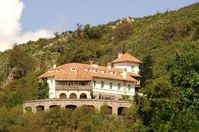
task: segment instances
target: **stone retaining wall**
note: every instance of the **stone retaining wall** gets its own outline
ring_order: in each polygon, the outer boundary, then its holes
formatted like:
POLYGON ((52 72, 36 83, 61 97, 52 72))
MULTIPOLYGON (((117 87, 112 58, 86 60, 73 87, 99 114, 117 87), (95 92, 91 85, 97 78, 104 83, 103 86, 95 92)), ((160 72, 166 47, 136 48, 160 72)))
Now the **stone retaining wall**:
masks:
POLYGON ((28 101, 23 104, 23 111, 26 112, 26 108, 31 108, 34 113, 37 112, 37 107, 40 106, 44 108, 44 110, 46 110, 50 109, 51 106, 59 106, 63 108, 64 108, 68 105, 74 105, 78 107, 83 105, 87 105, 92 106, 100 110, 101 106, 105 104, 112 108, 112 113, 114 114, 118 114, 118 109, 121 108, 126 108, 131 106, 131 101, 112 100, 108 100, 92 99, 45 99, 43 100, 34 100, 28 101))

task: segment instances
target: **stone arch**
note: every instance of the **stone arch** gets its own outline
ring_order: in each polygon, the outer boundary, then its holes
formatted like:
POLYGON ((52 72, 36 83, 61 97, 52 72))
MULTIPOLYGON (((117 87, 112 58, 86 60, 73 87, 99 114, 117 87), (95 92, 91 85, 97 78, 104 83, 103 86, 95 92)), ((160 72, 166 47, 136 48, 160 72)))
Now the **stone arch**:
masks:
POLYGON ((73 110, 77 108, 77 106, 75 105, 66 105, 65 108, 68 109, 72 109, 73 110))
POLYGON ((32 108, 29 106, 27 107, 25 107, 25 111, 28 112, 32 112, 32 108))
POLYGON ((93 105, 86 105, 87 107, 94 108, 95 110, 95 106, 93 105))
POLYGON ((69 97, 71 99, 77 99, 77 95, 75 93, 71 93, 69 97))
POLYGON ((61 99, 66 99, 67 98, 65 93, 61 93, 59 97, 61 99))
POLYGON ((40 106, 36 106, 37 113, 39 111, 44 111, 44 109, 45 109, 43 105, 38 105, 40 106))
POLYGON ((80 99, 87 99, 87 95, 85 93, 81 93, 80 95, 80 99))
POLYGON ((114 113, 112 112, 113 110, 112 106, 108 106, 108 110, 109 108, 111 112, 110 114, 114 113))
POLYGON ((124 113, 127 108, 125 107, 118 107, 117 114, 120 115, 124 115, 126 113, 124 113))
POLYGON ((50 107, 48 108, 53 109, 59 109, 61 107, 58 105, 50 105, 50 107))
POLYGON ((82 105, 78 108, 83 109, 87 111, 94 112, 96 111, 96 110, 95 106, 91 104, 86 104, 82 105))
POLYGON ((112 114, 112 107, 105 104, 106 105, 102 105, 100 108, 100 113, 105 114, 112 114))

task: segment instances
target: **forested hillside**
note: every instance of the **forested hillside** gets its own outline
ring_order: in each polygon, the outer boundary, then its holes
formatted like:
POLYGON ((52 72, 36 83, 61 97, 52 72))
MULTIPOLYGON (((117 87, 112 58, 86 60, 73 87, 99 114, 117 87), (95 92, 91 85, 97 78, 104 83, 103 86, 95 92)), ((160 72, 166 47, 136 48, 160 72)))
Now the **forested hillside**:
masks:
POLYGON ((199 71, 199 3, 174 11, 170 11, 163 13, 158 13, 152 16, 141 18, 134 18, 134 21, 120 20, 102 25, 95 26, 85 25, 77 25, 76 31, 68 31, 61 33, 55 33, 55 37, 51 39, 41 39, 35 42, 30 42, 13 47, 13 49, 0 53, 0 131, 30 131, 36 129, 39 131, 61 131, 65 129, 67 131, 135 131, 139 130, 148 131, 198 131, 199 129, 199 71), (37 80, 37 76, 44 71, 50 68, 55 64, 59 65, 68 62, 78 62, 87 63, 94 61, 101 65, 105 65, 116 57, 119 52, 126 52, 131 54, 143 61, 143 65, 141 66, 142 84, 140 91, 147 96, 140 97, 136 95, 134 107, 127 110, 122 117, 110 116, 106 114, 106 107, 103 114, 92 109, 84 107, 76 109, 75 111, 54 110, 52 111, 34 114, 29 113, 23 115, 21 109, 21 104, 26 100, 38 98, 38 92, 39 84, 37 80))

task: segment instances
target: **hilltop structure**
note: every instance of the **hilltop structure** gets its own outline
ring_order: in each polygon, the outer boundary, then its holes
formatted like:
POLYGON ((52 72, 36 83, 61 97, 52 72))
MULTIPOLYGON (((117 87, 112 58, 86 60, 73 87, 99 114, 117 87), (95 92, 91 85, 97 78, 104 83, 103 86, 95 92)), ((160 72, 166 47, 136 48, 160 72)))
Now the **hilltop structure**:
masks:
POLYGON ((49 86, 49 98, 52 99, 92 99, 90 98, 97 99, 109 99, 117 100, 122 99, 123 96, 127 96, 131 97, 135 95, 136 90, 139 88, 140 84, 139 66, 142 62, 128 53, 122 54, 118 54, 118 58, 107 64, 107 66, 100 66, 96 64, 91 64, 71 63, 65 64, 54 68, 46 72, 37 78, 42 79, 46 78, 49 86))

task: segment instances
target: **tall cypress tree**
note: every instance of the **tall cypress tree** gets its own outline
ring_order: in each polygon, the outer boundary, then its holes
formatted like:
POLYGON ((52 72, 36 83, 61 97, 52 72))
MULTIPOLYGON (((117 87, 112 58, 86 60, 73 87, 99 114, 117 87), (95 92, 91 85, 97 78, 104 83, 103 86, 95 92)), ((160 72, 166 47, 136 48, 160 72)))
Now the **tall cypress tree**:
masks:
POLYGON ((144 56, 143 63, 140 68, 140 73, 142 77, 141 80, 141 85, 142 87, 146 85, 146 81, 150 79, 152 79, 153 75, 153 68, 152 70, 153 66, 154 60, 152 56, 150 54, 148 55, 145 57, 144 56))

